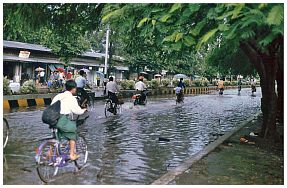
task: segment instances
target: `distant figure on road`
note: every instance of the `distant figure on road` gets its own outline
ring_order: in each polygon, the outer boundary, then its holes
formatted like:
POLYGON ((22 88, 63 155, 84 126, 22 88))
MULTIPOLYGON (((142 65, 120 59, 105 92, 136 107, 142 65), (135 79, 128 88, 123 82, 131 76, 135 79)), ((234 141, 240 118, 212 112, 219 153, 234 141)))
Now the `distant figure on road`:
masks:
POLYGON ((86 99, 88 101, 89 100, 89 96, 87 92, 84 90, 86 89, 84 89, 87 84, 87 82, 85 76, 85 72, 82 70, 79 71, 80 76, 75 79, 75 81, 77 85, 77 94, 78 96, 82 96, 81 99, 80 103, 83 104, 86 99))
POLYGON ((116 111, 118 103, 118 96, 117 98, 116 93, 120 91, 120 90, 117 84, 114 80, 112 76, 111 78, 110 76, 109 81, 106 86, 106 90, 108 91, 108 97, 113 101, 111 102, 115 103, 114 110, 115 108, 114 112, 115 116, 117 112, 116 111))
POLYGON ((224 90, 224 82, 222 78, 218 81, 218 86, 217 87, 219 90, 220 91, 219 94, 222 95, 224 90))
POLYGON ((178 99, 183 100, 184 96, 183 88, 184 90, 186 86, 183 81, 183 78, 180 78, 180 80, 177 85, 176 92, 177 96, 178 94, 178 99))
POLYGON ((240 78, 238 80, 237 86, 238 84, 238 94, 240 94, 241 90, 242 82, 240 78))
POLYGON ((256 80, 254 77, 252 80, 251 78, 251 83, 252 94, 253 96, 254 92, 256 92, 256 80))
POLYGON ((186 87, 183 81, 183 78, 180 78, 180 81, 178 82, 177 87, 181 87, 183 89, 186 87))
POLYGON ((145 101, 146 100, 146 96, 145 92, 144 92, 147 88, 144 82, 143 81, 144 77, 142 75, 141 77, 140 75, 139 80, 135 85, 135 89, 137 93, 141 94, 141 101, 145 101))
POLYGON ((96 79, 97 81, 97 86, 99 89, 100 85, 100 79, 101 79, 98 75, 96 79))

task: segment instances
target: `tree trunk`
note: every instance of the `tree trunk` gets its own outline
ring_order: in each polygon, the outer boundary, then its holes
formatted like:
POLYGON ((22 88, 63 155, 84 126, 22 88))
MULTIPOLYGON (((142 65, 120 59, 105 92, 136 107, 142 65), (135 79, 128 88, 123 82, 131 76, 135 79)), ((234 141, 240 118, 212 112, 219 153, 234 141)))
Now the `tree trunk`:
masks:
POLYGON ((265 138, 268 138, 275 139, 278 137, 276 128, 277 106, 277 95, 275 91, 275 81, 277 70, 276 62, 270 58, 264 58, 262 62, 264 67, 265 75, 261 80, 262 97, 261 102, 261 108, 263 115, 263 123, 261 131, 261 136, 265 138))
POLYGON ((277 116, 279 121, 283 123, 284 119, 284 84, 283 69, 277 72, 276 83, 277 81, 277 87, 278 103, 278 116, 277 116))
POLYGON ((278 58, 266 55, 261 53, 255 49, 250 45, 246 43, 240 43, 240 47, 245 53, 250 60, 250 61, 255 67, 260 77, 260 82, 262 94, 261 104, 261 108, 263 116, 263 122, 260 136, 265 138, 269 138, 274 141, 278 139, 278 135, 276 127, 277 107, 278 100, 277 95, 275 91, 275 84, 276 76, 278 68, 278 58))

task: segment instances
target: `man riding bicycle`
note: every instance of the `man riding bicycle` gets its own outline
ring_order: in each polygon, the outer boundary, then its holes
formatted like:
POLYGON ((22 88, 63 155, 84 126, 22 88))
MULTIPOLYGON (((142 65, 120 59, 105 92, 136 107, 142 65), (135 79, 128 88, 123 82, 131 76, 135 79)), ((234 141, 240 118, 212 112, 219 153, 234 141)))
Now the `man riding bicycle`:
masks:
POLYGON ((216 87, 220 90, 219 94, 220 92, 220 95, 222 95, 224 90, 224 82, 222 78, 218 81, 218 86, 216 87))
POLYGON ((140 101, 142 102, 146 100, 146 96, 145 92, 144 92, 147 88, 144 82, 143 81, 144 77, 142 75, 141 77, 140 75, 139 80, 135 85, 135 87, 136 93, 141 94, 140 101))
POLYGON ((80 104, 82 105, 87 101, 89 100, 89 96, 87 92, 84 90, 86 89, 84 89, 87 84, 86 78, 85 77, 86 73, 82 70, 79 71, 80 76, 75 79, 75 81, 77 85, 77 94, 81 96, 82 96, 81 99, 80 104))
POLYGON ((59 130, 58 131, 59 138, 64 138, 68 140, 69 140, 70 148, 70 158, 71 160, 75 160, 79 158, 80 156, 75 153, 76 148, 77 132, 77 128, 76 121, 72 121, 70 117, 74 114, 81 115, 86 111, 86 109, 82 109, 78 104, 77 100, 76 99, 73 95, 77 94, 77 85, 75 81, 73 80, 68 80, 65 84, 66 91, 55 96, 51 104, 52 104, 59 100, 61 101, 61 108, 60 113, 61 115, 55 127, 59 130))
MULTIPOLYGON (((113 104, 114 102, 115 104, 113 113, 116 115, 117 112, 116 111, 118 103, 118 98, 116 94, 116 93, 120 91, 120 90, 117 84, 114 80, 112 76, 111 78, 110 76, 109 81, 106 86, 106 90, 108 91, 108 95, 109 99, 111 99, 113 104)), ((113 109, 108 109, 111 110, 113 109)))
POLYGON ((180 78, 180 80, 177 85, 176 92, 178 99, 183 99, 184 96, 183 89, 185 89, 186 86, 185 85, 183 81, 183 78, 180 78))

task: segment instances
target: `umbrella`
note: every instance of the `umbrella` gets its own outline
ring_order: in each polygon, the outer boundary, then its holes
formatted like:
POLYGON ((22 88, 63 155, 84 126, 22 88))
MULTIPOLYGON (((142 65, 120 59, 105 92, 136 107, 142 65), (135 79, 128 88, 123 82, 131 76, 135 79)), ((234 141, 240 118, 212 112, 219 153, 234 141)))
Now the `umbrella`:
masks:
POLYGON ((79 70, 83 70, 86 74, 87 73, 91 71, 85 68, 79 70))
POLYGON ((184 78, 188 78, 189 77, 184 74, 177 74, 173 76, 175 77, 174 78, 178 79, 182 78, 186 79, 184 78))
POLYGON ((34 70, 36 71, 44 71, 46 69, 39 67, 34 70))
POLYGON ((157 77, 161 77, 163 75, 159 74, 157 74, 153 76, 157 77))
POLYGON ((102 72, 98 71, 95 72, 101 77, 104 77, 104 74, 102 72))
POLYGON ((56 69, 57 71, 64 72, 65 71, 64 68, 62 68, 60 67, 56 69))

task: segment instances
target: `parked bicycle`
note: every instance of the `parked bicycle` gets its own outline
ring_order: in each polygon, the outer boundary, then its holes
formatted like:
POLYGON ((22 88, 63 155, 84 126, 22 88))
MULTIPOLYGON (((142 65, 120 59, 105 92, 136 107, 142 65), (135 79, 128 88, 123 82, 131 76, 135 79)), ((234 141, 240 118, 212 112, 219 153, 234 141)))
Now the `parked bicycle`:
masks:
POLYGON ((3 118, 3 148, 5 148, 8 142, 9 136, 9 126, 8 122, 6 118, 3 118))
POLYGON ((81 170, 87 162, 88 156, 88 148, 86 140, 84 136, 80 133, 78 133, 78 138, 76 142, 76 151, 80 156, 80 158, 72 162, 69 158, 70 152, 70 148, 69 141, 63 138, 59 138, 58 133, 56 128, 52 128, 52 137, 48 138, 44 138, 39 146, 36 150, 36 154, 35 158, 37 167, 37 172, 41 180, 46 183, 53 181, 58 172, 59 168, 62 168, 66 166, 71 163, 75 165, 77 170, 81 170))

